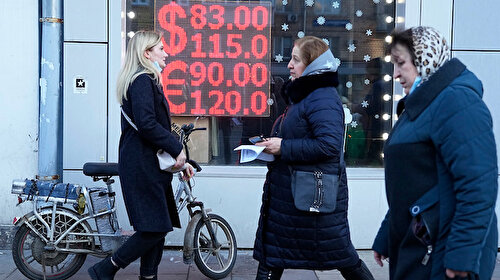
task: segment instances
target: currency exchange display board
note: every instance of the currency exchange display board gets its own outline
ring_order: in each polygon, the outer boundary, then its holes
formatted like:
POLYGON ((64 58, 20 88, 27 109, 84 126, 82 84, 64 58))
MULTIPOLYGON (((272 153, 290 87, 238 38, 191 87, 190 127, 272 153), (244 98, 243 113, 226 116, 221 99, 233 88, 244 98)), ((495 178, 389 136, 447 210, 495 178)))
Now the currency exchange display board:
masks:
POLYGON ((269 116, 268 100, 270 87, 271 31, 271 2, 214 2, 186 1, 180 2, 156 0, 155 21, 156 30, 163 33, 163 43, 168 56, 167 65, 162 74, 165 95, 170 105, 172 115, 183 116, 269 116))

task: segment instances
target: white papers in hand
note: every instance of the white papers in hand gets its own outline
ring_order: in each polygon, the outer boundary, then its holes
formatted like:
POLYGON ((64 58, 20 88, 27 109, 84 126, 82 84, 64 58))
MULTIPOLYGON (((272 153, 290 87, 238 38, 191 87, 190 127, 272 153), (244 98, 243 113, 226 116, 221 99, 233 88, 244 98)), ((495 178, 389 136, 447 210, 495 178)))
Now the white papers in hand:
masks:
POLYGON ((274 156, 271 154, 269 154, 262 151, 266 148, 264 146, 248 145, 241 145, 234 149, 234 151, 240 151, 240 163, 244 163, 252 161, 256 159, 269 162, 274 160, 274 156))
POLYGON ((157 153, 157 157, 159 162, 160 169, 166 171, 174 173, 177 172, 181 171, 187 168, 187 164, 180 168, 174 168, 176 161, 171 155, 164 151, 160 149, 157 153))

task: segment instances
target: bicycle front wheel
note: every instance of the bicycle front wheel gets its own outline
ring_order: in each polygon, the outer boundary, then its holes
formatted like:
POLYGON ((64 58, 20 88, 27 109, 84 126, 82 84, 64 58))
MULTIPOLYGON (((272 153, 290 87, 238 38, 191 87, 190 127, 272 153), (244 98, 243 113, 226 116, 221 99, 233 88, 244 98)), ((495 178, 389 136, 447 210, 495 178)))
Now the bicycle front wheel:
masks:
POLYGON ((196 226, 194 236, 194 260, 199 270, 206 276, 212 279, 220 279, 226 277, 232 270, 236 262, 237 250, 236 240, 233 232, 226 220, 219 216, 214 214, 209 214, 208 217, 218 244, 212 239, 206 224, 202 218, 196 226))

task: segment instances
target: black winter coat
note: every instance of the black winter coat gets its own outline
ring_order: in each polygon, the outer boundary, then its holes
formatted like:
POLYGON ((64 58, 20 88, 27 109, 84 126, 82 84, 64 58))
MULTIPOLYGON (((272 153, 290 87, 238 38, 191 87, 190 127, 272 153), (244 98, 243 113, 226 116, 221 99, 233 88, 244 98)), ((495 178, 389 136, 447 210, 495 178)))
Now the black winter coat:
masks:
POLYGON ((263 192, 261 211, 254 249, 254 258, 270 267, 325 270, 353 266, 358 262, 359 258, 351 242, 347 216, 348 194, 344 163, 342 165, 343 174, 337 197, 337 204, 335 212, 330 214, 322 214, 298 211, 294 205, 291 189, 291 177, 289 167, 305 171, 321 170, 325 173, 337 174, 340 160, 340 150, 343 144, 344 126, 344 117, 342 104, 335 88, 338 84, 337 73, 329 72, 321 74, 301 77, 288 84, 285 88, 285 98, 292 103, 274 126, 272 136, 282 136, 281 154, 269 165, 263 192))
POLYGON ((123 100, 123 109, 137 127, 138 131, 133 128, 122 115, 121 121, 122 127, 119 149, 119 171, 122 190, 128 216, 135 231, 166 232, 172 231, 174 227, 181 227, 175 203, 171 183, 173 174, 160 170, 156 154, 159 149, 163 149, 175 158, 182 152, 182 146, 171 132, 171 124, 169 106, 161 88, 150 75, 140 74, 129 87, 127 94, 128 100, 123 100))

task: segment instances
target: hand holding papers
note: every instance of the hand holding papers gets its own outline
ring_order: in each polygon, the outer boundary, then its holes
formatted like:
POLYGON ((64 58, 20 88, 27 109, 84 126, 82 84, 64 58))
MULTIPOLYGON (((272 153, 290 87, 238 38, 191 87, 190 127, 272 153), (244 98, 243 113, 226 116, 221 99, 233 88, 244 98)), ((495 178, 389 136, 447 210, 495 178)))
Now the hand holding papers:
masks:
POLYGON ((252 161, 256 159, 257 159, 269 162, 274 160, 274 156, 271 154, 269 154, 262 151, 266 148, 264 146, 248 145, 241 145, 234 149, 234 151, 239 151, 241 152, 240 159, 240 163, 244 163, 252 161))

